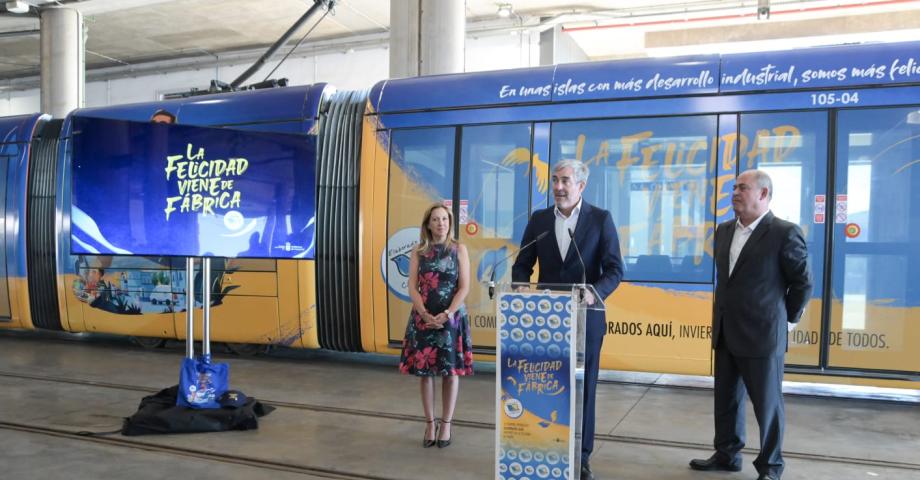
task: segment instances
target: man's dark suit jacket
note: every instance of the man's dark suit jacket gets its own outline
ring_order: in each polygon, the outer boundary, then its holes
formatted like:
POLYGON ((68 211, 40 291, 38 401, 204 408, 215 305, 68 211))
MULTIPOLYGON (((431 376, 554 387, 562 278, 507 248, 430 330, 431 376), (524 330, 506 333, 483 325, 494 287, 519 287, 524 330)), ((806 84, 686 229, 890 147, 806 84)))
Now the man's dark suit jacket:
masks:
POLYGON ((807 260, 806 244, 801 230, 797 225, 774 217, 773 212, 767 212, 742 249, 731 275, 729 275, 729 255, 737 220, 728 221, 718 225, 715 236, 717 273, 712 336, 712 345, 715 349, 721 337, 731 354, 740 357, 765 357, 784 353, 787 348, 787 323, 797 323, 811 294, 812 286, 807 260))
MULTIPOLYGON (((598 301, 604 301, 617 287, 623 275, 623 266, 617 232, 611 214, 606 210, 595 207, 583 201, 574 233, 575 239, 584 261, 586 282, 593 285, 600 297, 598 301)), ((545 231, 549 233, 536 243, 520 251, 512 269, 512 281, 517 282, 529 282, 535 262, 539 259, 539 283, 561 283, 566 284, 582 282, 582 266, 572 245, 563 259, 560 254, 555 231, 554 206, 534 212, 525 230, 521 244, 526 245, 545 231)), ((587 329, 594 330, 603 335, 606 331, 603 312, 589 311, 587 329)))

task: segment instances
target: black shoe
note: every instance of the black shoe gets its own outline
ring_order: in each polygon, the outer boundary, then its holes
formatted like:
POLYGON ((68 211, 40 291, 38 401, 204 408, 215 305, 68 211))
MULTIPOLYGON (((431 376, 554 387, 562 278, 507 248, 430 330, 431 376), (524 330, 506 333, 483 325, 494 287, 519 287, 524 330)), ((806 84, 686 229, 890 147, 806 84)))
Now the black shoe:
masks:
POLYGON ((582 463, 580 476, 581 480, 597 480, 590 468, 590 465, 586 462, 582 463))
POLYGON ((780 476, 773 474, 760 474, 757 480, 780 480, 780 476))
POLYGON ((437 434, 437 425, 436 420, 432 419, 426 421, 426 428, 425 433, 423 437, 423 448, 430 448, 436 444, 436 440, 433 439, 429 440, 428 438, 429 428, 433 431, 436 438, 437 434))
MULTIPOLYGON (((437 441, 437 447, 440 448, 444 448, 448 447, 451 443, 451 439, 449 436, 448 438, 443 440, 439 439, 437 441)), ((445 424, 450 425, 452 421, 447 421, 441 420, 441 422, 440 422, 442 426, 445 424)), ((439 431, 439 435, 437 436, 440 436, 440 428, 439 431)))
POLYGON ((722 461, 717 453, 706 459, 692 459, 689 464, 692 469, 700 471, 722 471, 737 472, 742 470, 741 465, 722 461))

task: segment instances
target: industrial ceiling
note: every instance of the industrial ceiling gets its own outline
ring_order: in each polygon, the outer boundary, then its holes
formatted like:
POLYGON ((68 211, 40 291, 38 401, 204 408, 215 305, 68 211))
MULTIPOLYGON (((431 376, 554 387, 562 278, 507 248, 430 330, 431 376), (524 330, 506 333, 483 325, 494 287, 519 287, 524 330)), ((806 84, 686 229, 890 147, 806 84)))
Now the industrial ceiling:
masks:
MULTIPOLYGON (((571 36, 590 59, 620 58, 689 53, 711 53, 739 48, 763 49, 765 42, 775 44, 784 39, 829 43, 920 38, 920 0, 866 0, 862 1, 788 0, 663 0, 649 1, 627 0, 466 0, 468 35, 533 33, 558 26, 571 36)), ((233 58, 241 52, 263 50, 281 36, 315 1, 305 0, 0 0, 0 79, 8 80, 35 77, 39 72, 39 18, 42 8, 74 8, 84 13, 87 71, 128 72, 150 62, 179 62, 191 67, 233 58), (24 7, 29 7, 26 13, 9 13, 24 7)), ((337 0, 334 10, 319 23, 301 49, 344 49, 386 45, 389 32, 389 2, 384 0, 337 0)), ((308 30, 309 24, 291 38, 291 46, 308 30)))

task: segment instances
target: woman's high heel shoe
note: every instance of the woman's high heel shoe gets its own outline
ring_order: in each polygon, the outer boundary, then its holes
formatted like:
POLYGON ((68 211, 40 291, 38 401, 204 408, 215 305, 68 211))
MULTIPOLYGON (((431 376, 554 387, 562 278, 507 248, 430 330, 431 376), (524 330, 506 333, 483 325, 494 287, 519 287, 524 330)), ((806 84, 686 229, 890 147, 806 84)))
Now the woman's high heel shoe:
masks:
MULTIPOLYGON (((439 439, 438 439, 436 443, 438 448, 444 448, 448 447, 451 443, 451 439, 449 436, 448 438, 443 440, 439 439)), ((441 420, 441 426, 445 425, 450 425, 452 421, 447 421, 441 420)), ((440 436, 440 432, 441 430, 440 427, 438 432, 438 436, 440 436)))
POLYGON ((423 448, 429 448, 433 446, 437 443, 437 424, 435 419, 431 419, 426 421, 426 427, 425 434, 423 438, 423 448), (435 434, 434 435, 435 439, 428 439, 429 431, 435 434))

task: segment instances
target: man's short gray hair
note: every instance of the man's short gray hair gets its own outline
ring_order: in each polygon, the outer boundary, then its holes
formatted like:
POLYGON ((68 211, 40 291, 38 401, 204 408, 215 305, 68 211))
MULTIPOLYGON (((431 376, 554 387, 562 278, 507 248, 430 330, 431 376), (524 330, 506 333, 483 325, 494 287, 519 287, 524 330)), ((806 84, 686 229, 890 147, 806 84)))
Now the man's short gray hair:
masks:
POLYGON ((773 189, 771 177, 767 173, 762 170, 757 169, 753 169, 741 173, 750 173, 753 177, 756 182, 759 189, 766 188, 768 191, 768 199, 772 199, 772 193, 773 189))
POLYGON ((584 182, 586 183, 589 177, 589 169, 581 160, 563 160, 554 165, 552 172, 554 173, 566 168, 571 168, 573 171, 573 176, 576 183, 580 182, 584 182))

